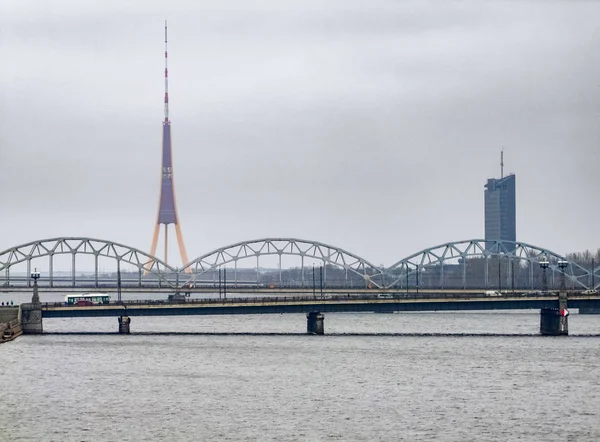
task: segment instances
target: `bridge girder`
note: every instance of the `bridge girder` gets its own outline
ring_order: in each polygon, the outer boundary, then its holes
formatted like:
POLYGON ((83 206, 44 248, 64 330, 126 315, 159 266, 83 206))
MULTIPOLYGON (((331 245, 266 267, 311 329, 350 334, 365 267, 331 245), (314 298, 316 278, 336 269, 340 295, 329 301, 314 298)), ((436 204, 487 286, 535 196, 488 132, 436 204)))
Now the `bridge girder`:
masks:
POLYGON ((373 277, 381 274, 381 270, 366 260, 343 249, 319 242, 294 238, 264 238, 235 243, 212 251, 191 261, 180 270, 181 276, 185 275, 187 269, 192 269, 192 276, 183 284, 194 283, 199 275, 243 259, 259 258, 260 256, 275 255, 290 255, 320 260, 325 264, 333 265, 354 273, 362 277, 366 283, 377 287, 381 286, 372 280, 373 277))
POLYGON ((80 254, 95 255, 96 261, 100 257, 111 258, 117 261, 118 267, 122 262, 137 267, 139 271, 145 269, 159 280, 166 280, 166 275, 177 271, 159 259, 148 254, 138 249, 118 243, 101 239, 82 237, 63 237, 39 240, 19 245, 0 252, 0 272, 8 273, 11 267, 20 263, 26 262, 29 270, 31 260, 48 256, 52 260, 53 256, 71 254, 74 260, 76 255, 80 254))
MULTIPOLYGON (((564 271, 565 277, 580 289, 587 289, 591 288, 589 283, 591 271, 574 262, 569 261, 563 256, 550 250, 523 242, 503 241, 487 241, 483 239, 471 239, 445 243, 425 249, 406 257, 387 268, 385 272, 393 281, 385 287, 390 288, 398 285, 402 279, 422 270, 428 266, 443 265, 447 261, 459 259, 465 260, 469 258, 480 257, 486 258, 495 257, 505 258, 509 261, 527 261, 531 266, 538 265, 540 261, 545 260, 549 262, 548 270, 562 274, 564 271), (567 266, 563 269, 558 265, 558 261, 567 261, 567 266)), ((599 278, 600 268, 594 269, 597 282, 599 278)), ((600 284, 593 284, 598 287, 600 284)))
POLYGON ((61 254, 86 254, 110 258, 118 262, 132 265, 140 271, 146 269, 158 279, 172 286, 168 276, 175 275, 179 284, 194 282, 199 275, 240 260, 269 255, 292 255, 319 260, 357 274, 374 287, 394 288, 401 284, 401 280, 428 266, 439 264, 442 268, 446 261, 479 257, 489 258, 496 256, 504 257, 511 261, 527 261, 531 268, 545 258, 549 263, 549 270, 560 274, 564 272, 566 278, 578 289, 600 288, 600 266, 593 269, 595 277, 591 278, 591 271, 573 262, 568 262, 564 270, 558 266, 558 261, 567 259, 561 255, 544 248, 522 242, 500 241, 490 241, 475 239, 450 242, 424 249, 397 262, 383 271, 368 261, 343 249, 319 242, 294 238, 266 238, 239 242, 214 250, 191 261, 179 269, 173 268, 157 258, 135 248, 110 241, 84 237, 65 237, 39 240, 15 246, 0 252, 0 271, 7 275, 12 266, 24 262, 30 263, 32 259, 61 254), (192 275, 185 272, 192 269, 192 275), (595 281, 592 288, 590 279, 595 281))

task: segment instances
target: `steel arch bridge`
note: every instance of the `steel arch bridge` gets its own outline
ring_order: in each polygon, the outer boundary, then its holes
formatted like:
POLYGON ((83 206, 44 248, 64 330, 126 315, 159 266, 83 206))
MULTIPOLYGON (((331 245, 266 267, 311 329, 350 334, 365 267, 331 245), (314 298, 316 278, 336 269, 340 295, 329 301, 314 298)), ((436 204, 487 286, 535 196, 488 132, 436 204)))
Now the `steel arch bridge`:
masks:
POLYGON ((54 286, 54 256, 59 255, 71 255, 71 282, 74 287, 76 283, 76 256, 81 254, 94 256, 95 270, 94 284, 98 288, 98 262, 100 257, 110 258, 116 261, 118 270, 122 262, 138 268, 139 284, 141 286, 142 274, 145 270, 160 284, 167 281, 167 276, 176 270, 157 258, 137 249, 121 244, 105 240, 81 237, 66 237, 40 240, 22 244, 0 252, 0 271, 5 273, 5 286, 10 284, 10 270, 12 266, 25 262, 27 266, 27 285, 30 285, 31 261, 38 258, 48 257, 49 263, 49 286, 54 286))
POLYGON ((269 255, 275 255, 279 257, 279 280, 282 281, 282 273, 281 260, 283 255, 293 255, 301 257, 301 280, 304 287, 305 268, 304 263, 305 258, 320 260, 325 264, 324 269, 325 273, 328 265, 336 266, 344 270, 347 278, 348 272, 358 275, 365 282, 365 286, 370 286, 382 287, 374 281, 376 276, 381 275, 382 271, 368 261, 343 249, 319 242, 294 238, 265 238, 240 242, 217 249, 193 260, 180 270, 180 275, 188 275, 191 268, 191 275, 183 284, 194 284, 199 276, 205 273, 227 265, 233 263, 235 278, 237 278, 237 262, 243 259, 256 259, 257 283, 259 278, 259 257, 269 255))
POLYGON ((522 242, 502 241, 488 241, 481 239, 472 239, 442 244, 428 248, 402 259, 386 269, 385 273, 391 280, 386 288, 401 287, 404 279, 410 280, 411 275, 418 282, 419 275, 431 268, 438 267, 440 279, 443 286, 444 274, 444 266, 447 261, 458 261, 462 272, 462 286, 466 288, 466 275, 468 258, 485 258, 484 272, 486 284, 488 284, 490 273, 489 265, 492 258, 496 257, 496 263, 500 266, 503 259, 507 259, 506 274, 507 280, 512 278, 514 270, 513 262, 528 263, 529 283, 532 289, 534 270, 542 260, 549 262, 548 270, 554 273, 564 274, 574 288, 581 289, 600 288, 600 267, 589 270, 574 262, 568 262, 565 257, 546 249, 522 242), (565 269, 559 267, 559 261, 567 261, 565 269), (598 281, 593 283, 593 288, 591 281, 598 281))
POLYGON ((450 242, 425 249, 401 260, 386 269, 379 268, 368 261, 343 249, 319 242, 292 238, 267 238, 240 242, 217 249, 193 260, 179 269, 171 267, 159 259, 138 249, 110 241, 81 237, 67 237, 40 240, 19 245, 0 252, 0 285, 9 286, 11 281, 10 271, 13 266, 26 263, 28 276, 31 271, 31 260, 47 257, 49 264, 49 286, 54 284, 54 255, 71 255, 71 285, 76 287, 76 256, 82 254, 94 256, 94 286, 98 288, 98 258, 114 259, 118 270, 123 263, 137 268, 137 285, 141 287, 142 283, 175 289, 184 284, 194 284, 201 275, 232 264, 236 275, 238 261, 256 258, 257 284, 261 256, 273 255, 279 257, 279 281, 282 281, 281 256, 293 255, 301 257, 301 278, 304 286, 305 258, 323 261, 325 273, 328 265, 344 270, 348 282, 348 275, 353 276, 367 287, 393 290, 407 288, 411 284, 419 286, 419 275, 428 274, 431 281, 432 274, 439 278, 439 286, 444 287, 447 273, 460 271, 460 287, 466 287, 468 264, 471 258, 484 258, 484 266, 479 270, 484 276, 484 283, 478 287, 487 287, 494 270, 490 271, 490 264, 501 265, 504 259, 509 265, 505 265, 506 288, 515 271, 513 263, 519 263, 518 271, 523 272, 522 264, 526 265, 529 276, 529 286, 533 289, 534 273, 540 274, 539 265, 540 260, 547 260, 552 277, 564 274, 573 288, 582 289, 600 288, 600 267, 596 267, 593 272, 576 263, 568 262, 563 270, 557 263, 566 258, 547 249, 521 242, 499 241, 488 241, 477 239, 450 242))

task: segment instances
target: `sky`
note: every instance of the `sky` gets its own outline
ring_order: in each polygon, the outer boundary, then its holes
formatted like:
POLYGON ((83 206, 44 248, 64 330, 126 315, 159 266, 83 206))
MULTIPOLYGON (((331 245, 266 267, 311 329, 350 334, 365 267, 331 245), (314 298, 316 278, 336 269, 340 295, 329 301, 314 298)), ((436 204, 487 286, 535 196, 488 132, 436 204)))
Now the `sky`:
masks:
MULTIPOLYGON (((252 1, 146 1, 2 0, 0 8, 0 250, 44 238, 82 236, 109 240, 149 251, 156 220, 160 185, 163 106, 164 20, 169 24, 169 88, 176 194, 180 223, 190 260, 228 244, 265 237, 300 238, 337 246, 379 265, 389 265, 417 251, 443 243, 484 237, 483 197, 486 179, 500 176, 500 151, 504 148, 505 172, 517 174, 517 240, 565 253, 599 248, 600 132, 600 1, 356 1, 352 0, 252 1)), ((178 264, 175 236, 171 226, 169 263, 178 264)))

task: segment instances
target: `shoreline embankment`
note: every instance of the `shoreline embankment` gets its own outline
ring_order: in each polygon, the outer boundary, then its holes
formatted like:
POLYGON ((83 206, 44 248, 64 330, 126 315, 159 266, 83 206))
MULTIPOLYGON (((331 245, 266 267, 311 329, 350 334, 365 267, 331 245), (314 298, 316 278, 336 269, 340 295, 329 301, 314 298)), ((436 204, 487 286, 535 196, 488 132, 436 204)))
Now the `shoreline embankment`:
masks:
POLYGON ((11 341, 22 334, 21 315, 21 311, 20 306, 11 306, 9 307, 0 307, 0 344, 2 343, 11 341))

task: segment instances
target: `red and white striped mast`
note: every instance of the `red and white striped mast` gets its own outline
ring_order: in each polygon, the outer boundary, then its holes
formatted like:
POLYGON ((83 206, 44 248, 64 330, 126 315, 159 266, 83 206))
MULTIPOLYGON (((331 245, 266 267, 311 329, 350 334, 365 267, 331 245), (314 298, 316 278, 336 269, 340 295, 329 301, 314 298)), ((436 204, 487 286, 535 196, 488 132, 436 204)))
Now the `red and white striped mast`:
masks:
POLYGON ((167 21, 165 20, 165 65, 164 73, 165 81, 164 107, 165 117, 165 123, 169 123, 169 108, 168 85, 168 49, 167 26, 167 21))

